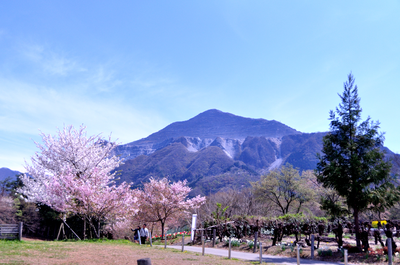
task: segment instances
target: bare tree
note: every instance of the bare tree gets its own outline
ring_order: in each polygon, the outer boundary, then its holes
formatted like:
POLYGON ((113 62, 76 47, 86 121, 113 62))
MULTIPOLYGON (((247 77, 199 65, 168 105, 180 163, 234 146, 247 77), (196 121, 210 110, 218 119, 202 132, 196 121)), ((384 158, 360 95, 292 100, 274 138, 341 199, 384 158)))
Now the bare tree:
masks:
POLYGON ((312 198, 312 189, 306 185, 299 174, 298 170, 288 163, 286 166, 282 166, 280 170, 271 171, 268 174, 261 177, 260 181, 251 183, 253 187, 255 197, 259 200, 271 204, 284 215, 290 212, 300 212, 302 206, 312 198))

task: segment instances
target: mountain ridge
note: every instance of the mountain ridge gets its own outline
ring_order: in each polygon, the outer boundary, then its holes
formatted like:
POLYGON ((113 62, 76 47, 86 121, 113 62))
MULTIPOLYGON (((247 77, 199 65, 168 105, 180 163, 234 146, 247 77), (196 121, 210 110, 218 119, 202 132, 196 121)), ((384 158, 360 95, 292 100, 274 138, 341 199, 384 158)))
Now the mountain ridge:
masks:
POLYGON ((132 159, 140 155, 149 155, 155 151, 163 148, 175 141, 178 138, 185 137, 191 145, 193 151, 197 151, 208 146, 214 142, 216 138, 224 139, 229 141, 234 140, 238 142, 243 142, 249 136, 262 136, 270 138, 279 138, 286 135, 297 134, 302 133, 286 125, 274 120, 271 121, 263 119, 246 118, 214 109, 203 112, 188 120, 184 121, 175 122, 152 134, 145 138, 116 147, 115 154, 121 155, 125 159, 132 159))
MULTIPOLYGON (((125 163, 117 169, 120 173, 120 181, 133 182, 134 187, 139 187, 151 177, 159 178, 166 177, 172 181, 187 180, 189 185, 193 189, 191 195, 204 194, 230 188, 238 189, 249 186, 251 181, 257 181, 262 174, 280 167, 282 164, 289 163, 301 171, 315 169, 317 162, 316 154, 322 150, 322 138, 328 132, 304 133, 300 132, 280 122, 261 119, 246 118, 217 110, 213 109, 201 113, 186 121, 175 122, 145 138, 115 148, 115 154, 120 155, 125 159, 125 163)), ((392 160, 394 166, 392 172, 400 172, 400 156, 392 152, 387 148, 383 148, 387 153, 387 158, 392 160)))
POLYGON ((138 143, 142 141, 151 141, 169 138, 176 136, 178 131, 179 136, 206 138, 215 138, 217 137, 233 139, 245 139, 248 135, 257 136, 265 136, 272 137, 272 135, 277 136, 300 133, 296 130, 291 128, 288 126, 274 120, 256 119, 242 117, 215 109, 211 109, 201 113, 186 121, 180 121, 172 123, 161 130, 147 137, 131 143, 138 143), (262 129, 266 129, 266 132, 260 133, 262 129), (275 128, 275 133, 272 132, 275 128))
POLYGON ((7 177, 9 177, 13 180, 17 179, 16 178, 16 175, 21 174, 21 172, 12 170, 8 168, 4 167, 3 167, 1 168, 0 169, 0 181, 4 181, 7 177))

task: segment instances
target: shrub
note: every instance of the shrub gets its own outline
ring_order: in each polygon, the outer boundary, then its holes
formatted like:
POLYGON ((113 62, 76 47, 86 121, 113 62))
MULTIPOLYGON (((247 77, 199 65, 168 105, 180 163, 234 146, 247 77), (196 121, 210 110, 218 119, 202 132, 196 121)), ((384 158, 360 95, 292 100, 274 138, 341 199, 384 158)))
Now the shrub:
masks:
POLYGON ((343 246, 343 248, 348 250, 348 253, 358 253, 359 251, 357 247, 358 246, 354 246, 347 244, 343 246))
POLYGON ((333 254, 331 249, 327 248, 323 248, 323 249, 318 250, 318 255, 322 257, 328 256, 332 256, 333 254))
MULTIPOLYGON (((231 246, 240 246, 240 242, 239 239, 235 238, 231 238, 231 246)), ((225 247, 226 246, 230 245, 229 244, 229 238, 225 236, 223 239, 225 247)))
POLYGON ((250 249, 254 247, 254 242, 252 241, 248 241, 247 244, 250 249))
POLYGON ((240 246, 240 242, 237 240, 232 240, 231 242, 231 246, 235 247, 239 247, 240 246))

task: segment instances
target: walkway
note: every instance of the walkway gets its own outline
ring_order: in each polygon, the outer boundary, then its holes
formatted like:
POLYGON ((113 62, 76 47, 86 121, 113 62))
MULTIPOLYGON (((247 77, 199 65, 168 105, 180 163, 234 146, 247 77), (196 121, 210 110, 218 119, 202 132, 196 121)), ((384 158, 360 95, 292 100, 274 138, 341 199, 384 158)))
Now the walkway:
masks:
MULTIPOLYGON (((263 262, 270 263, 292 265, 297 265, 297 261, 296 258, 293 258, 278 256, 267 255, 263 254, 262 259, 263 257, 263 262)), ((235 251, 231 251, 231 257, 244 260, 255 261, 259 261, 259 253, 250 253, 235 251)), ((205 248, 205 254, 210 254, 219 256, 228 257, 228 250, 224 249, 212 248, 205 248)), ((308 259, 300 259, 300 264, 324 265, 342 265, 345 263, 340 263, 317 261, 312 260, 308 259)), ((184 246, 184 250, 193 252, 202 253, 202 247, 184 246)), ((168 245, 167 248, 182 249, 181 246, 172 245, 168 245)))

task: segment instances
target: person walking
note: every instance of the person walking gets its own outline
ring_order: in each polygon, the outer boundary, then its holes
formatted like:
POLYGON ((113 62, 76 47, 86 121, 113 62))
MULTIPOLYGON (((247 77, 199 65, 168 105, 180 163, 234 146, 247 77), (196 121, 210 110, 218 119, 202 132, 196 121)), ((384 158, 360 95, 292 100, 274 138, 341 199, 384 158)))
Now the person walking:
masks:
POLYGON ((146 224, 144 224, 140 231, 140 234, 141 244, 145 244, 145 242, 148 236, 149 236, 149 232, 146 226, 146 224))
POLYGON ((134 235, 134 241, 135 243, 139 243, 140 238, 139 237, 140 232, 141 228, 139 225, 136 229, 130 229, 133 231, 134 235))

